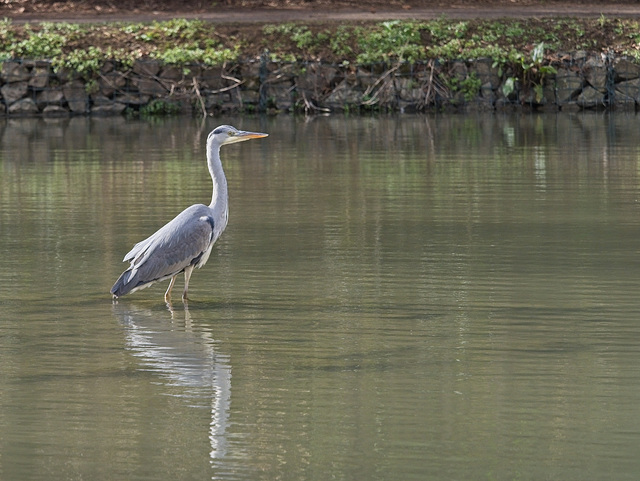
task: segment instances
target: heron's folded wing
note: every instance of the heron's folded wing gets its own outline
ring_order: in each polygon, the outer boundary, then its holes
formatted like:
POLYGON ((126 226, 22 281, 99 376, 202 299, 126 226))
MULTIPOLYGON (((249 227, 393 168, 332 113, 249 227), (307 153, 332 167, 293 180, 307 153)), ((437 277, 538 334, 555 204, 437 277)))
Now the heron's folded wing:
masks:
POLYGON ((148 282, 174 275, 198 260, 209 247, 213 236, 213 219, 208 215, 201 215, 197 211, 189 213, 188 209, 175 218, 147 240, 137 251, 135 256, 130 259, 132 263, 131 277, 136 277, 138 282, 148 282))

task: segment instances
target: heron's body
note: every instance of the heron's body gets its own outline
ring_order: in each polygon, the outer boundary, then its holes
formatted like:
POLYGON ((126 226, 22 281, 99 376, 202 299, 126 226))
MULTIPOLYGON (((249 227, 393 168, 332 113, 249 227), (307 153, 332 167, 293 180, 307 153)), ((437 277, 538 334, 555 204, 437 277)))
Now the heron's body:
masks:
POLYGON ((219 154, 221 145, 256 138, 264 137, 268 134, 243 132, 229 126, 221 126, 211 132, 207 140, 207 158, 209 170, 213 183, 212 201, 209 206, 198 204, 190 206, 151 236, 135 245, 125 256, 123 261, 131 262, 129 268, 123 272, 112 288, 110 293, 116 298, 140 290, 160 281, 171 279, 169 286, 165 294, 165 300, 169 301, 172 288, 177 275, 184 271, 185 277, 185 287, 183 293, 183 299, 187 298, 189 279, 194 268, 200 268, 207 262, 214 244, 226 227, 228 219, 228 200, 227 185, 219 154))

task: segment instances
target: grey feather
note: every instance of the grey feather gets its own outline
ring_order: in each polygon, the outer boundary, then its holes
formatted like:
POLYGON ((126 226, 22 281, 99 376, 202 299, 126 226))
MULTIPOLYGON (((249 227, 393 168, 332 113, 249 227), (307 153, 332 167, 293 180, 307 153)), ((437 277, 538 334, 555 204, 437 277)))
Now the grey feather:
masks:
MULTIPOLYGON (((220 145, 268 136, 265 134, 239 131, 231 126, 220 126, 210 133, 207 140, 207 158, 209 171, 213 182, 212 200, 210 205, 196 204, 186 209, 151 236, 136 244, 124 257, 124 262, 130 262, 129 268, 123 272, 111 289, 111 294, 116 298, 149 286, 153 283, 171 278, 184 271, 185 275, 185 288, 182 298, 186 298, 189 279, 192 269, 202 267, 207 261, 213 245, 226 227, 228 215, 228 204, 227 185, 219 155, 220 145)), ((166 301, 170 296, 173 280, 165 296, 166 301)))
POLYGON ((153 235, 135 246, 124 259, 132 264, 121 276, 112 289, 112 293, 118 297, 138 289, 143 285, 170 278, 183 271, 186 266, 193 265, 200 267, 197 263, 210 248, 215 240, 214 235, 214 222, 209 208, 204 205, 195 205, 186 209, 153 235))

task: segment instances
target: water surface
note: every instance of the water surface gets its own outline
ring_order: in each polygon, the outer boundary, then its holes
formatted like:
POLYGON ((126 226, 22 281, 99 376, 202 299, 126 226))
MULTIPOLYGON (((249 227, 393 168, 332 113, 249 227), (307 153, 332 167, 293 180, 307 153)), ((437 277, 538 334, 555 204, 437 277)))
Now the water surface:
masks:
POLYGON ((0 478, 4 480, 49 479, 387 480, 636 479, 640 470, 639 239, 639 118, 634 115, 506 116, 296 117, 145 121, 118 119, 13 120, 0 122, 0 478), (129 249, 191 203, 209 203, 211 187, 203 156, 207 132, 222 122, 271 134, 268 138, 222 148, 231 198, 229 225, 206 266, 192 275, 189 304, 163 304, 164 283, 112 302, 107 291, 125 266, 120 261, 129 249))

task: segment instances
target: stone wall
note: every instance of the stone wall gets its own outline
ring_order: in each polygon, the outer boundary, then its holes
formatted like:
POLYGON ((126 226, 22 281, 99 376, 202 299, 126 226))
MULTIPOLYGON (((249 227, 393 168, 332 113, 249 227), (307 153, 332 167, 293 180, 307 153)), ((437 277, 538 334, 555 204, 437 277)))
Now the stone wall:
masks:
POLYGON ((435 60, 416 64, 336 65, 317 63, 273 63, 266 58, 218 67, 195 65, 184 67, 167 66, 150 59, 139 59, 130 68, 108 61, 101 70, 88 78, 64 69, 55 71, 48 61, 4 61, 0 70, 0 114, 12 116, 120 115, 124 112, 216 114, 230 112, 308 112, 379 111, 418 112, 434 110, 487 110, 516 109, 576 111, 582 109, 636 109, 640 102, 640 65, 629 59, 582 52, 559 54, 553 71, 544 75, 538 69, 497 68, 489 58, 441 62, 435 60))

